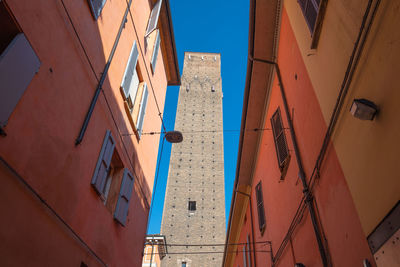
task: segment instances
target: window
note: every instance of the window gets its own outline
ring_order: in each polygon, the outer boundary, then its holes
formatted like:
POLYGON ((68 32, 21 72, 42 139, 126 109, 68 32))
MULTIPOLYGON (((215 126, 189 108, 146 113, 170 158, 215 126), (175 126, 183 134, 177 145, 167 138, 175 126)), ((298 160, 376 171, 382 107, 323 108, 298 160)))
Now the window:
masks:
POLYGON ((156 36, 154 45, 153 50, 151 61, 151 66, 153 74, 155 73, 155 69, 158 55, 161 39, 160 36, 160 32, 158 29, 156 32, 156 36))
POLYGON ((182 262, 182 267, 187 267, 187 263, 186 262, 182 262))
POLYGON ((134 182, 134 178, 127 168, 125 168, 124 171, 120 190, 117 203, 114 214, 114 219, 122 225, 125 226, 128 213, 129 204, 132 193, 134 182))
POLYGON ((139 138, 140 138, 142 131, 145 112, 147 104, 148 94, 147 84, 143 81, 138 64, 138 51, 137 46, 135 41, 131 50, 121 86, 121 91, 125 99, 125 108, 129 115, 129 119, 135 131, 139 138))
MULTIPOLYGON (((279 167, 282 173, 287 165, 289 157, 289 153, 285 134, 280 111, 280 108, 278 108, 271 118, 271 122, 273 135, 274 139, 278 162, 279 167)), ((283 175, 282 174, 281 179, 283 179, 283 175)))
POLYGON ((215 92, 215 89, 214 84, 211 88, 211 92, 215 92))
POLYGON ((298 2, 305 18, 310 31, 312 34, 314 31, 315 25, 318 13, 320 1, 322 0, 298 0, 298 2))
POLYGON ((265 214, 263 201, 263 197, 261 181, 255 186, 256 193, 257 209, 258 215, 259 229, 261 233, 263 233, 265 229, 266 225, 265 214))
POLYGON ((101 196, 102 199, 106 199, 107 195, 107 180, 109 180, 110 175, 112 167, 111 161, 114 153, 115 143, 110 131, 108 130, 104 139, 103 143, 95 170, 91 183, 95 189, 97 193, 101 196))
POLYGON ((0 82, 1 86, 0 95, 0 130, 7 124, 10 117, 20 99, 33 78, 38 71, 41 63, 26 37, 23 33, 21 33, 18 26, 10 13, 4 1, 0 1, 0 23, 1 27, 0 36, 0 82))
POLYGON ((103 8, 106 2, 106 0, 88 0, 88 2, 90 6, 92 14, 95 20, 97 20, 100 15, 103 8))
POLYGON ((189 201, 188 204, 188 210, 191 211, 195 211, 196 209, 196 201, 189 201))
POLYGON ((115 148, 115 142, 109 129, 106 133, 91 183, 94 188, 104 202, 107 209, 112 213, 114 212, 114 219, 123 225, 125 225, 128 211, 128 206, 132 191, 134 178, 127 169, 123 169, 123 165, 115 148))
POLYGON ((159 0, 154 6, 151 12, 148 23, 146 31, 145 36, 146 37, 157 28, 158 20, 161 8, 162 2, 162 0, 159 0))

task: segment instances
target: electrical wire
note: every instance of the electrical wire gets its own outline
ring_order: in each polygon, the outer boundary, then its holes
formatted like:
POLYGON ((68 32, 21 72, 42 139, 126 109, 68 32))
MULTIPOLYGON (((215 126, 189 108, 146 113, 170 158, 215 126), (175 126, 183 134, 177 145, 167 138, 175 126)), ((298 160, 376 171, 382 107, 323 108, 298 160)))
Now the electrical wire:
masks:
MULTIPOLYGON (((158 111, 158 115, 160 118, 163 130, 166 131, 166 127, 165 127, 162 115, 155 93, 151 79, 149 79, 150 86, 155 102, 158 111)), ((130 16, 137 40, 140 40, 137 31, 133 18, 130 8, 129 7, 129 12, 130 16)), ((141 46, 140 42, 137 42, 141 52, 143 62, 146 62, 142 47, 141 46)), ((149 78, 150 77, 151 77, 150 73, 146 64, 145 65, 146 72, 149 78)), ((129 6, 128 0, 126 0, 127 5, 129 6)))
POLYGON ((165 135, 162 139, 161 149, 160 150, 159 157, 156 169, 156 174, 153 189, 151 204, 150 205, 149 216, 148 220, 146 233, 148 233, 150 223, 152 215, 152 210, 154 202, 154 198, 156 194, 157 185, 159 173, 159 168, 161 163, 163 151, 164 144, 165 140, 165 135))
MULTIPOLYGON (((168 252, 167 255, 183 255, 208 254, 215 254, 232 253, 237 253, 237 251, 225 251, 227 252, 221 251, 206 251, 202 252, 198 251, 199 252, 168 252)), ((242 250, 239 252, 254 252, 259 253, 257 252, 264 253, 271 253, 271 251, 269 250, 242 250)), ((161 254, 164 255, 167 253, 153 252, 153 255, 161 254)), ((144 253, 144 255, 151 255, 151 253, 144 253)))
MULTIPOLYGON (((201 246, 223 246, 227 245, 229 246, 242 245, 246 245, 249 243, 231 243, 227 244, 223 243, 211 244, 169 244, 167 243, 162 246, 188 246, 186 247, 192 246, 196 247, 201 246)), ((255 244, 267 244, 272 243, 269 241, 260 241, 256 242, 252 242, 255 244)), ((147 242, 146 245, 150 245, 154 243, 151 242, 147 242)))
POLYGON ((64 0, 60 0, 61 3, 66 14, 76 36, 84 53, 88 63, 89 63, 91 69, 97 81, 98 83, 99 81, 99 79, 90 59, 85 48, 81 39, 73 22, 68 10, 65 5, 64 0))
MULTIPOLYGON (((65 12, 72 27, 76 36, 88 62, 91 69, 97 81, 99 81, 99 79, 95 71, 92 63, 89 57, 77 30, 67 8, 66 8, 65 4, 63 0, 60 0, 65 12)), ((102 87, 101 91, 106 103, 115 126, 116 127, 123 147, 126 153, 133 172, 134 173, 136 177, 138 177, 135 171, 134 165, 132 162, 122 137, 120 130, 112 112, 112 110, 109 103, 104 91, 102 87)), ((139 187, 141 191, 142 195, 145 200, 146 204, 146 206, 149 210, 150 206, 150 205, 145 193, 144 192, 142 184, 138 182, 139 187)), ((139 181, 139 178, 135 180, 139 181)), ((129 4, 127 1, 128 6, 129 8, 129 4)), ((129 11, 130 13, 130 8, 129 11)))
MULTIPOLYGON (((240 130, 200 130, 198 131, 179 131, 183 134, 203 133, 219 133, 232 132, 236 132, 240 133, 240 130)), ((254 132, 271 130, 273 129, 269 128, 252 128, 254 129, 249 129, 243 130, 249 132, 254 132)), ((144 132, 146 133, 142 133, 142 135, 151 135, 164 134, 168 132, 144 132)), ((128 133, 124 134, 121 135, 125 136, 136 135, 134 134, 136 133, 128 133)), ((287 129, 289 128, 285 128, 283 129, 287 129)))
MULTIPOLYGON (((341 87, 334 109, 331 116, 330 122, 325 135, 321 149, 312 172, 309 179, 308 185, 312 193, 317 179, 320 175, 320 170, 330 139, 332 132, 340 114, 344 99, 347 93, 351 79, 362 52, 367 36, 380 3, 380 0, 377 1, 372 12, 372 14, 364 35, 363 34, 363 30, 369 16, 372 0, 368 4, 361 24, 359 33, 353 49, 341 87), (360 39, 362 44, 359 45, 360 39)), ((297 224, 300 223, 302 217, 305 211, 304 205, 304 196, 293 219, 288 231, 277 252, 274 257, 274 263, 278 260, 282 254, 285 247, 297 224)), ((318 206, 315 200, 312 200, 317 210, 318 217, 320 217, 319 215, 318 206)), ((326 246, 327 241, 326 237, 322 231, 323 239, 326 246)), ((322 225, 320 218, 318 218, 319 224, 322 230, 322 225)))

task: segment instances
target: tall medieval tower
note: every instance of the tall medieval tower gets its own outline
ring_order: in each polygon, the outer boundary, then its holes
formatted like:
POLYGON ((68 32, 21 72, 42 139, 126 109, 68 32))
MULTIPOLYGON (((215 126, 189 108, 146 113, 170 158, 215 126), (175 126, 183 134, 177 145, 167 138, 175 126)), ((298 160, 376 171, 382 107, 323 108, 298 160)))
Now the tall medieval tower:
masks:
POLYGON ((162 234, 166 236, 167 244, 184 244, 189 246, 167 246, 168 254, 162 261, 162 267, 192 267, 221 266, 224 247, 212 244, 223 244, 225 240, 225 211, 223 141, 222 100, 222 86, 220 69, 221 67, 220 54, 186 52, 185 56, 175 124, 175 129, 182 132, 184 138, 182 143, 174 144, 172 148, 161 230, 162 234))

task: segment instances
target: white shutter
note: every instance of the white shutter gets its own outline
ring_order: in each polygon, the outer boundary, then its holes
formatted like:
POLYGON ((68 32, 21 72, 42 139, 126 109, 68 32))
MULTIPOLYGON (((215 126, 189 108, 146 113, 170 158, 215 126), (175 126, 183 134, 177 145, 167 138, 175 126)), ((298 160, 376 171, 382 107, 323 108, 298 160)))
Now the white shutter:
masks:
POLYGON ((148 92, 146 83, 144 83, 143 88, 143 93, 142 98, 140 103, 138 119, 137 128, 139 134, 139 138, 140 137, 142 133, 143 123, 145 113, 146 105, 147 107, 148 92))
POLYGON ((147 37, 150 33, 156 29, 158 21, 159 15, 161 8, 162 4, 162 0, 159 0, 154 6, 150 15, 149 22, 148 20, 148 25, 146 31, 145 37, 147 37))
POLYGON ((160 37, 160 33, 158 29, 157 32, 155 43, 153 49, 153 51, 151 61, 151 65, 153 73, 155 73, 155 70, 157 59, 158 54, 160 45, 161 38, 160 37))
POLYGON ((124 92, 125 96, 126 97, 130 96, 129 95, 130 90, 133 77, 135 72, 136 72, 136 68, 138 57, 138 50, 136 45, 136 41, 135 41, 132 47, 129 59, 126 68, 121 86, 124 92))
POLYGON ((129 92, 127 98, 129 97, 131 101, 132 105, 134 105, 138 89, 140 81, 139 82, 139 78, 136 70, 135 68, 132 78, 131 83, 129 88, 129 92))

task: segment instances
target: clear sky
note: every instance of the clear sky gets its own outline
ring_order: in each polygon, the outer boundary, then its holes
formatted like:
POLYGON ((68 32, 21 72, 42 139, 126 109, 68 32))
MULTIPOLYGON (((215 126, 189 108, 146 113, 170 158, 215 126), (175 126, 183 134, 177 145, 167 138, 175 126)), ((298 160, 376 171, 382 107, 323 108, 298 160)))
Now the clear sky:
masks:
MULTIPOLYGON (((249 1, 241 0, 222 1, 218 0, 204 0, 200 1, 190 0, 169 0, 172 16, 180 73, 182 73, 184 51, 199 52, 210 52, 221 53, 221 63, 223 99, 223 120, 224 130, 238 130, 224 133, 225 194, 226 218, 228 219, 236 168, 236 164, 243 100, 247 64, 248 42, 249 8, 249 1)), ((171 144, 165 141, 161 159, 157 184, 153 190, 154 198, 151 218, 148 230, 148 234, 158 234, 160 230, 171 148, 171 144)), ((173 130, 174 126, 179 87, 170 85, 167 89, 165 108, 163 116, 167 130, 173 130)), ((158 157, 160 160, 160 148, 158 157)), ((160 138, 160 147, 162 143, 160 138)))

